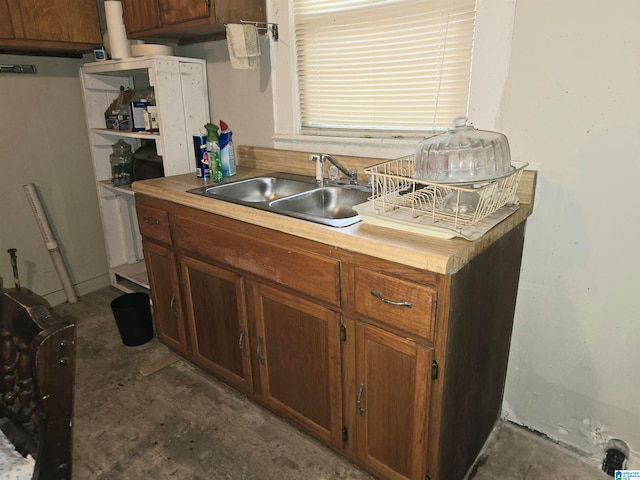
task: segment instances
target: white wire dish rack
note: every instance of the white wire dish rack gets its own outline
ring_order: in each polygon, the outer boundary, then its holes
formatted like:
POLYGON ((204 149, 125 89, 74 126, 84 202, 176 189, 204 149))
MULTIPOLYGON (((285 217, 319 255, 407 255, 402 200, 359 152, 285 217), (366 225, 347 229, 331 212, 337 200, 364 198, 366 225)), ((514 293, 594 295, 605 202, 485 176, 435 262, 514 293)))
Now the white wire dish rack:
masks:
POLYGON ((478 238, 517 210, 518 204, 517 190, 524 168, 529 164, 520 162, 512 162, 511 171, 501 177, 475 184, 468 181, 463 184, 436 183, 413 178, 413 156, 408 156, 365 168, 364 171, 371 176, 372 196, 370 201, 354 207, 364 222, 444 238, 452 238, 456 235, 473 241, 478 238))

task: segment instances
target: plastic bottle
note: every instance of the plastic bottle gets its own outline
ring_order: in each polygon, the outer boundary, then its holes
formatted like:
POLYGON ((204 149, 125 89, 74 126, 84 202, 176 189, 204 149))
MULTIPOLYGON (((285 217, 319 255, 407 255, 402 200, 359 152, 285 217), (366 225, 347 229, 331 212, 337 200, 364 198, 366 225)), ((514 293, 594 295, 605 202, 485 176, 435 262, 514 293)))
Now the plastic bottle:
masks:
POLYGON ((219 141, 221 153, 222 172, 225 177, 229 177, 236 174, 236 164, 235 151, 232 139, 232 133, 227 124, 222 120, 220 120, 220 126, 221 132, 219 137, 219 141))
POLYGON ((223 178, 218 131, 218 126, 211 123, 209 123, 204 126, 207 131, 207 135, 206 148, 210 164, 212 180, 217 183, 221 182, 223 178))

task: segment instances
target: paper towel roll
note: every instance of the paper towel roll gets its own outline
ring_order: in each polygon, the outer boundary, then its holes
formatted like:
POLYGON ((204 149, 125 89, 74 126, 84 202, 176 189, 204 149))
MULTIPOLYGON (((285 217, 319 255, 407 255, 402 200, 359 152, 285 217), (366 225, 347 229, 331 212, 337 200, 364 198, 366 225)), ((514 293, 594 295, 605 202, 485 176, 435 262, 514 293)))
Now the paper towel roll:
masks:
POLYGON ((120 0, 105 0, 104 4, 105 8, 105 13, 109 39, 110 45, 110 51, 112 59, 122 59, 131 57, 130 43, 127 37, 123 19, 122 6, 120 0))

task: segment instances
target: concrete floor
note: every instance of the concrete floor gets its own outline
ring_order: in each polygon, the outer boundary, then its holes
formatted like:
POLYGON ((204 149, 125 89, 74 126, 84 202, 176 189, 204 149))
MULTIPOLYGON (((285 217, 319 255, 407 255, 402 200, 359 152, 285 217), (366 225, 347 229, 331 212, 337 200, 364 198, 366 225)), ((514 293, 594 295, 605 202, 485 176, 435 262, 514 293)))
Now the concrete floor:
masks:
MULTIPOLYGON (((111 300, 123 293, 111 288, 106 288, 80 298, 79 303, 59 305, 55 310, 60 314, 72 316, 77 322, 77 365, 74 424, 74 480, 137 480, 141 479, 204 480, 276 480, 359 480, 372 478, 352 464, 241 395, 182 360, 175 361, 167 349, 155 339, 140 347, 127 347, 122 344, 109 305, 111 300), (164 363, 171 364, 157 370, 164 363)), ((596 463, 512 424, 499 422, 469 478, 475 480, 502 479, 608 479, 596 463)))

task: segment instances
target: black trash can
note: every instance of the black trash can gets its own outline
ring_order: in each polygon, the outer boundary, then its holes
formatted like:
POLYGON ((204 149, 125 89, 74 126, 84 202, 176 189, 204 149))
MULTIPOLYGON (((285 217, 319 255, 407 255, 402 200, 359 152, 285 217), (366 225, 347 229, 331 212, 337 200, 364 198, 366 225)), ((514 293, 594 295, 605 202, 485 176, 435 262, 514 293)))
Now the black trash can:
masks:
POLYGON ((111 306, 115 319, 123 344, 127 346, 138 346, 148 342, 153 338, 154 334, 149 295, 143 292, 136 292, 123 295, 115 299, 111 302, 111 306))

